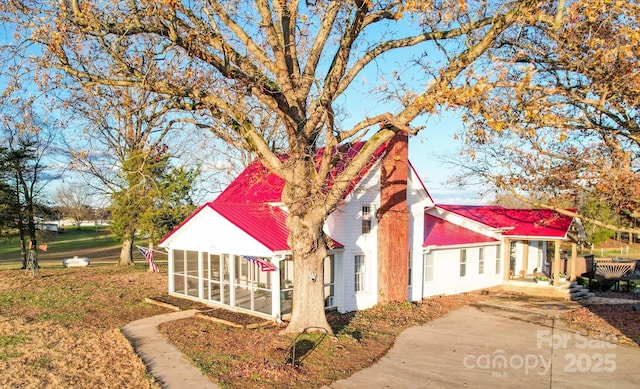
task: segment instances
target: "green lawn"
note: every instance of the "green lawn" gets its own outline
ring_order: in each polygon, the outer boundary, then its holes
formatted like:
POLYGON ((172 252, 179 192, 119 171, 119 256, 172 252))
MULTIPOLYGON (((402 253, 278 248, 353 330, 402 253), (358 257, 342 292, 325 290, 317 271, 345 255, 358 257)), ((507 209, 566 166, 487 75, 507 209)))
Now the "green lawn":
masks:
MULTIPOLYGON (((43 235, 39 237, 38 245, 47 244, 47 251, 38 250, 38 260, 44 263, 48 261, 61 261, 62 259, 76 256, 88 257, 93 261, 116 261, 119 255, 120 247, 120 242, 114 238, 110 231, 108 226, 82 226, 79 230, 75 227, 69 227, 65 228, 64 233, 58 234, 47 232, 43 235)), ((0 239, 0 263, 7 264, 20 264, 20 244, 18 236, 0 239)))

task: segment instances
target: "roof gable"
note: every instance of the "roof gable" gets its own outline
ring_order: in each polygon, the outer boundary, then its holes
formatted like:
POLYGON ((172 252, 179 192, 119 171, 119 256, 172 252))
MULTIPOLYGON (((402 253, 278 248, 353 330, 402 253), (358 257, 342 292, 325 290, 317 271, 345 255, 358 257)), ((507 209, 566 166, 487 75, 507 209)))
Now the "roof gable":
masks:
POLYGON ((541 237, 550 238, 564 238, 570 229, 573 219, 572 217, 561 214, 556 211, 548 209, 514 209, 497 206, 442 205, 438 205, 440 208, 496 229, 504 229, 503 236, 541 237))
MULTIPOLYGON (((268 249, 273 252, 290 250, 288 243, 289 232, 286 225, 287 213, 278 207, 266 204, 229 204, 209 202, 201 207, 170 233, 165 236, 158 244, 162 246, 174 234, 179 230, 186 226, 189 221, 205 209, 210 209, 218 214, 268 249)), ((343 245, 333 240, 332 243, 332 248, 343 248, 343 245)))
POLYGON ((208 206, 256 240, 272 251, 285 251, 290 249, 287 242, 289 234, 286 224, 286 213, 277 207, 259 204, 258 205, 236 204, 224 204, 208 203, 208 206))
POLYGON ((409 160, 409 178, 413 177, 412 176, 416 178, 417 183, 421 186, 419 188, 423 190, 426 197, 429 201, 431 204, 435 204, 432 197, 431 196, 424 183, 420 177, 412 163, 409 160))

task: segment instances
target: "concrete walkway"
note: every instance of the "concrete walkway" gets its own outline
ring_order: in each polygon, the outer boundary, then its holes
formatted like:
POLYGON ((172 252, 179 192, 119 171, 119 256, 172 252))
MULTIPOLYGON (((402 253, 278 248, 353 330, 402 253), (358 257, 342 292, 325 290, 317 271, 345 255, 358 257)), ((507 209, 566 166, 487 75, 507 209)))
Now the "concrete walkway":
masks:
POLYGON ((454 311, 423 326, 410 328, 402 333, 388 354, 372 366, 356 373, 347 379, 335 382, 328 387, 335 389, 362 388, 514 388, 518 387, 537 388, 640 388, 640 349, 616 344, 611 336, 601 339, 587 338, 564 326, 554 317, 573 308, 575 303, 542 300, 521 302, 497 299, 475 306, 470 306, 454 311))
POLYGON ((165 322, 186 318, 194 315, 198 310, 186 310, 154 316, 132 322, 120 329, 124 335, 130 342, 147 367, 150 373, 163 388, 176 389, 186 388, 193 389, 214 389, 219 387, 215 384, 196 367, 175 347, 168 342, 158 331, 158 326, 165 322))
MULTIPOLYGON (((557 316, 580 305, 571 301, 536 299, 493 298, 474 306, 464 307, 421 326, 409 328, 399 336, 390 351, 374 365, 322 388, 328 389, 375 388, 393 389, 416 388, 508 388, 517 387, 540 388, 600 388, 614 386, 618 389, 640 388, 640 348, 618 345, 612 336, 604 336, 599 339, 586 337, 563 325, 557 316)), ((163 322, 185 318, 194 314, 196 310, 164 314, 132 322, 121 329, 151 372, 163 388, 176 389, 218 388, 206 377, 158 333, 157 326, 163 322)))

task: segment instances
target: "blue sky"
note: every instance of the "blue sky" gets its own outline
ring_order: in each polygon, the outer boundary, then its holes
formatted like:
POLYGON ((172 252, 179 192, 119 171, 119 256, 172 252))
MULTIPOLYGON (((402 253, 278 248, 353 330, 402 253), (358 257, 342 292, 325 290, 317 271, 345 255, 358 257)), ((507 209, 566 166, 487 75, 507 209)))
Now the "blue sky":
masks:
MULTIPOLYGON (((462 123, 459 117, 453 113, 443 115, 417 119, 416 124, 426 126, 417 136, 411 137, 409 146, 410 160, 426 186, 434 200, 439 203, 476 204, 484 200, 480 198, 478 188, 464 188, 448 186, 444 184, 454 173, 452 166, 448 166, 439 160, 441 156, 458 154, 462 144, 461 140, 455 138, 455 134, 462 132, 462 123)), ((337 105, 343 105, 349 113, 348 117, 342 119, 342 124, 347 128, 368 116, 374 116, 386 111, 393 113, 398 111, 397 107, 376 101, 381 95, 374 96, 369 89, 375 87, 377 83, 390 81, 393 88, 393 79, 387 79, 397 71, 415 81, 416 90, 427 83, 424 75, 408 66, 409 58, 416 54, 412 49, 400 52, 395 52, 387 58, 380 58, 371 66, 366 68, 342 98, 338 98, 337 105)), ((5 28, 0 28, 0 43, 10 38, 5 28)), ((440 53, 435 50, 428 53, 429 58, 437 62, 440 53)))
MULTIPOLYGON (((409 144, 409 159, 436 203, 447 204, 476 204, 485 203, 493 199, 493 195, 483 196, 479 195, 481 188, 474 186, 459 187, 452 185, 447 185, 446 181, 453 177, 457 172, 455 167, 445 164, 442 160, 442 156, 455 156, 459 153, 463 145, 462 137, 455 137, 464 131, 461 115, 454 112, 445 112, 441 114, 419 117, 413 122, 417 126, 423 126, 422 130, 415 136, 410 137, 409 144)), ((349 112, 348 117, 341 119, 340 124, 345 128, 349 128, 365 118, 375 116, 385 112, 396 113, 400 109, 392 104, 377 102, 371 93, 361 88, 358 82, 353 82, 356 86, 351 88, 345 93, 346 97, 338 99, 337 104, 343 104, 345 110, 349 112)), ((372 76, 370 71, 365 70, 365 74, 372 76)))

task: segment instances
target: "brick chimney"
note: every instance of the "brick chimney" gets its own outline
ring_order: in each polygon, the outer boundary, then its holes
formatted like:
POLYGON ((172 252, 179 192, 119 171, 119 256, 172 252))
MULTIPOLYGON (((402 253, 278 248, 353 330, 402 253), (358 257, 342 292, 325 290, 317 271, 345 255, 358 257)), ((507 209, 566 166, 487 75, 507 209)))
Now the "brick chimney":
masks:
POLYGON ((380 206, 377 211, 378 261, 378 303, 408 300, 408 281, 410 242, 410 220, 407 199, 407 183, 409 171, 408 150, 408 134, 398 133, 389 142, 385 155, 382 160, 380 206))

